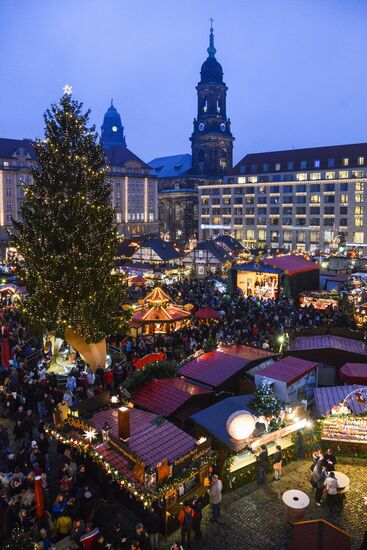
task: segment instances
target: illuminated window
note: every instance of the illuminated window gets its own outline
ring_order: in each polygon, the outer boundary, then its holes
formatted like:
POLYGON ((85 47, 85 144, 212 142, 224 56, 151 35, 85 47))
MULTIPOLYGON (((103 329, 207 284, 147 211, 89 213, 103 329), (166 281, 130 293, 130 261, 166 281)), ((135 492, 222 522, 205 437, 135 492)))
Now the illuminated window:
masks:
POLYGON ((363 156, 359 156, 361 157, 358 157, 358 165, 363 165, 365 161, 365 158, 363 156))
POLYGON ((303 181, 307 180, 307 173, 297 173, 296 176, 296 180, 299 181, 303 181))
POLYGON ((268 232, 264 229, 260 229, 258 232, 258 240, 261 241, 266 241, 267 233, 268 232))
POLYGON ((348 203, 348 195, 346 194, 341 194, 340 197, 340 202, 346 204, 344 203, 348 203))
POLYGON ((364 170, 352 170, 352 177, 355 178, 360 178, 364 177, 364 170))
POLYGON ((305 161, 301 161, 300 164, 300 169, 306 169, 307 167, 307 161, 303 160, 305 161))
POLYGON ((5 177, 6 183, 11 183, 11 176, 10 175, 6 175, 6 179, 5 177))
POLYGON ((116 212, 116 219, 117 223, 121 223, 122 221, 122 214, 118 212, 117 214, 116 212))
POLYGON ((311 231, 310 236, 310 241, 313 243, 317 243, 319 240, 319 232, 317 231, 311 231))
POLYGON ((361 194, 356 194, 355 197, 355 201, 356 203, 360 203, 363 202, 363 195, 361 194))
POLYGON ((276 163, 275 165, 275 169, 276 171, 280 171, 281 167, 281 164, 280 163, 276 163))
POLYGON ((362 215, 363 213, 363 206, 356 206, 355 209, 355 214, 358 215, 362 215))
POLYGON ((358 191, 362 191, 364 190, 364 186, 363 182, 356 182, 355 186, 355 190, 358 191))
POLYGON ((314 160, 314 168, 319 168, 320 166, 320 160, 314 160))
POLYGON ((321 173, 317 172, 314 172, 310 174, 310 179, 313 180, 317 180, 321 179, 321 173))
POLYGON ((338 173, 340 179, 347 178, 348 178, 349 174, 349 172, 347 171, 339 171, 339 175, 338 173))
POLYGON ((246 240, 254 240, 255 236, 255 234, 254 229, 247 229, 245 233, 246 237, 246 240))
POLYGON ((11 196, 11 189, 12 188, 8 187, 6 189, 6 196, 11 196))
POLYGON ((355 216, 355 226, 358 227, 362 227, 363 225, 363 217, 361 216, 355 216))
POLYGON ((319 203, 320 201, 320 196, 318 195, 311 195, 310 200, 311 203, 319 203))
POLYGON ((215 225, 219 225, 221 222, 220 217, 213 217, 213 224, 215 225))
POLYGON ((328 179, 335 179, 335 172, 326 172, 325 174, 325 178, 328 179))
POLYGON ((252 176, 248 177, 248 182, 251 183, 257 183, 258 179, 258 177, 256 176, 252 176))
POLYGON ((238 177, 238 180, 237 180, 239 184, 247 183, 246 182, 246 177, 242 176, 238 177))
POLYGON ((357 231, 359 232, 354 232, 354 236, 353 237, 354 243, 359 244, 363 244, 364 240, 364 232, 363 232, 357 231))
POLYGON ((349 158, 343 158, 342 161, 343 166, 349 166, 349 158))

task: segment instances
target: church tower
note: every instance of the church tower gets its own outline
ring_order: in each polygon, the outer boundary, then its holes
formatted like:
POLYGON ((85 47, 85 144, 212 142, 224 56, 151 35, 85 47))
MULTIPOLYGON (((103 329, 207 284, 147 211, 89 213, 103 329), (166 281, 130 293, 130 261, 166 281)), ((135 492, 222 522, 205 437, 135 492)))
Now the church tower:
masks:
POLYGON ((122 126, 121 119, 120 115, 116 109, 113 105, 113 100, 111 100, 111 105, 105 114, 102 126, 101 127, 101 139, 104 148, 108 148, 118 146, 126 147, 126 143, 124 133, 124 127, 122 126))
POLYGON ((194 121, 194 129, 190 139, 192 143, 192 174, 213 177, 221 177, 232 168, 233 144, 234 139, 230 130, 230 120, 226 115, 226 97, 227 87, 223 80, 223 70, 215 55, 213 26, 211 25, 208 51, 208 57, 201 67, 201 79, 196 88, 198 97, 198 114, 194 121))

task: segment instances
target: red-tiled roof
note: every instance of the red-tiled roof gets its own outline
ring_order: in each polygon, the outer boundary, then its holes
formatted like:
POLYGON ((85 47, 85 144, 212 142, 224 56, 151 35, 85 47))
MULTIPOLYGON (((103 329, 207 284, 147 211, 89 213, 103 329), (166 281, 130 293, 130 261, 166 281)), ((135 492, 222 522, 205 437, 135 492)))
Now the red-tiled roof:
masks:
POLYGON ((282 270, 285 274, 292 275, 299 273, 320 269, 319 265, 311 261, 307 260, 300 256, 294 255, 284 255, 270 258, 264 258, 262 261, 266 264, 278 269, 282 270))
MULTIPOLYGON (((184 455, 195 447, 196 443, 195 439, 180 429, 170 422, 166 420, 162 423, 156 423, 158 415, 134 408, 129 411, 130 417, 130 437, 127 443, 128 446, 145 464, 154 466, 166 458, 171 462, 184 455)), ((101 430, 102 427, 107 421, 111 428, 111 434, 118 438, 118 409, 105 409, 94 414, 90 422, 97 430, 101 430)))
POLYGON ((316 368, 316 363, 290 356, 288 356, 272 364, 257 372, 258 375, 284 382, 290 385, 303 377, 307 373, 316 368))
POLYGON ((229 346, 231 347, 222 348, 218 350, 205 353, 186 364, 179 369, 179 374, 186 377, 213 387, 217 387, 246 367, 252 361, 265 359, 274 355, 268 352, 245 346, 229 346))
POLYGON ((297 337, 291 341, 290 350, 326 349, 331 348, 356 354, 367 355, 367 349, 365 344, 361 341, 330 335, 322 335, 320 336, 313 336, 297 337))
POLYGON ((134 472, 129 465, 128 461, 122 456, 110 447, 105 445, 106 444, 102 444, 95 449, 106 460, 112 465, 114 469, 118 470, 120 474, 127 478, 134 483, 137 487, 144 488, 144 487, 137 479, 134 474, 134 472))
POLYGON ((356 384, 367 384, 367 363, 347 363, 340 369, 339 373, 340 377, 348 383, 351 384, 355 383, 356 384))
POLYGON ((172 414, 189 400, 193 396, 209 393, 211 391, 186 381, 180 378, 163 379, 151 380, 145 384, 135 392, 133 401, 136 405, 152 411, 162 416, 166 417, 172 414))
MULTIPOLYGON (((361 387, 358 385, 346 385, 344 386, 338 386, 322 388, 315 388, 314 393, 317 412, 319 416, 326 416, 330 414, 332 407, 338 405, 342 401, 353 391, 361 387)), ((365 414, 365 406, 357 403, 356 399, 349 399, 347 404, 354 414, 365 414)))

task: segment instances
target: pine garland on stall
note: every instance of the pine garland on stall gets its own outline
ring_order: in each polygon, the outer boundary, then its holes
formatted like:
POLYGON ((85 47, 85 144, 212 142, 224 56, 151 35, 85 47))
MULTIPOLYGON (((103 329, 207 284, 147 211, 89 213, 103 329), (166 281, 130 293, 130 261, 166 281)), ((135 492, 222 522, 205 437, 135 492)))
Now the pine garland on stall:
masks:
POLYGON ((103 149, 97 142, 97 135, 94 127, 88 127, 90 111, 82 112, 82 103, 72 99, 69 91, 45 113, 45 141, 38 140, 33 143, 36 156, 32 182, 23 187, 25 196, 21 209, 22 221, 13 220, 14 228, 10 237, 21 258, 18 268, 27 288, 28 298, 24 304, 24 312, 32 325, 43 331, 56 329, 57 334, 62 336, 67 328, 71 328, 88 343, 97 342, 123 329, 122 313, 120 306, 125 300, 125 283, 114 270, 115 258, 118 241, 114 210, 111 204, 111 186, 106 180, 107 169, 103 149))

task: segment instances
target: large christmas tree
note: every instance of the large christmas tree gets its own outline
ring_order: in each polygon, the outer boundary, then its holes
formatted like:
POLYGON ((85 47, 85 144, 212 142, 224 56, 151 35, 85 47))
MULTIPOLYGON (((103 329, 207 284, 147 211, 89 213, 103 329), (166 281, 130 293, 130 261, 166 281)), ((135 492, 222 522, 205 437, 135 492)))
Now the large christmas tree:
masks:
POLYGON ((281 410, 281 404, 279 400, 275 397, 273 390, 267 381, 263 379, 260 383, 254 393, 254 399, 250 403, 251 409, 255 411, 259 416, 262 415, 266 417, 273 417, 279 414, 281 410))
POLYGON ((120 276, 113 271, 117 243, 117 232, 114 223, 114 210, 111 205, 111 189, 106 180, 106 166, 102 147, 97 144, 97 136, 94 127, 88 127, 89 111, 83 112, 81 103, 73 99, 67 87, 65 92, 58 104, 53 104, 45 114, 45 141, 35 140, 36 165, 33 171, 33 182, 24 188, 25 198, 21 209, 22 221, 14 221, 13 242, 22 257, 20 270, 25 282, 28 294, 25 306, 25 312, 31 323, 43 330, 55 331, 58 336, 77 335, 79 340, 87 344, 100 342, 110 335, 121 330, 123 322, 120 306, 125 296, 125 286, 120 276))

